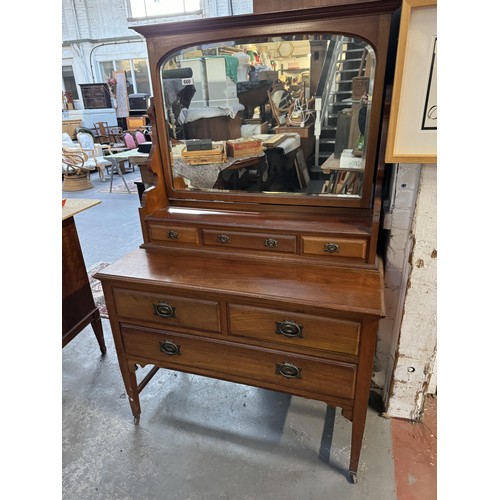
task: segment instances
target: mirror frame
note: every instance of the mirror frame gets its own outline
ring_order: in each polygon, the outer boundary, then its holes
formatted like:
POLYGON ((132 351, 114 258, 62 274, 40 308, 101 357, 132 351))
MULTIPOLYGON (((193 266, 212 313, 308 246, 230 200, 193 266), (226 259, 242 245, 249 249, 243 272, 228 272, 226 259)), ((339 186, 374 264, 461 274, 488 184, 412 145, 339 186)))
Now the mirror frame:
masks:
POLYGON ((321 8, 264 14, 211 18, 176 23, 154 24, 132 28, 146 37, 153 85, 155 124, 153 128, 153 153, 159 154, 162 173, 158 172, 158 183, 165 182, 166 194, 170 205, 193 206, 209 203, 295 206, 368 208, 372 205, 374 184, 379 158, 380 129, 388 42, 392 14, 399 4, 397 0, 384 0, 368 2, 353 1, 349 5, 345 4, 321 8), (296 34, 343 35, 361 38, 371 45, 375 53, 376 60, 373 89, 371 115, 368 131, 364 183, 361 197, 346 197, 284 194, 251 193, 240 191, 206 191, 180 190, 174 188, 169 148, 169 139, 166 121, 162 81, 162 65, 179 51, 193 46, 244 39, 288 36, 296 34))

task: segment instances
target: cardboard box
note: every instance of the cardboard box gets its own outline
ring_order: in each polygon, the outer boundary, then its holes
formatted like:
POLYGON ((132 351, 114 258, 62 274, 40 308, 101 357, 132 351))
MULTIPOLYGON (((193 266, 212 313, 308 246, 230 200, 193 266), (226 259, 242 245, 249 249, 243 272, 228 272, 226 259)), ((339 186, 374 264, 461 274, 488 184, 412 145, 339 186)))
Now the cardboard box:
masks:
POLYGON ((353 149, 345 149, 342 153, 340 157, 340 168, 343 169, 358 169, 363 170, 363 161, 362 157, 357 157, 352 154, 353 149))

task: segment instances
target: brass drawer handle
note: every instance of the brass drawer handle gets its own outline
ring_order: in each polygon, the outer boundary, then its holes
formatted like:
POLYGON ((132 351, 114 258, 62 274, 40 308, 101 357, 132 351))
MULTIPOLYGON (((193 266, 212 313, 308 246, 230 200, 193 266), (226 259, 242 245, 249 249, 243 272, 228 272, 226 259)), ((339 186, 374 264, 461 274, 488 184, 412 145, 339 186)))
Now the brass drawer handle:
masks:
POLYGON ((301 378, 301 368, 296 366, 291 363, 285 362, 276 365, 276 373, 286 378, 293 379, 297 379, 301 378))
POLYGON ((181 355, 180 348, 181 346, 174 343, 175 342, 169 341, 161 341, 160 344, 160 351, 168 355, 181 355))
POLYGON ((158 303, 153 305, 155 313, 156 314, 162 317, 170 318, 171 317, 175 317, 175 307, 171 306, 165 302, 160 302, 158 303))
POLYGON ((340 245, 333 243, 328 243, 324 245, 324 251, 330 253, 335 253, 340 251, 340 245))
POLYGON ((171 239, 179 239, 179 233, 173 230, 169 230, 167 233, 168 238, 171 239))
POLYGON ((287 337, 298 338, 303 338, 302 332, 303 330, 303 326, 296 323, 292 320, 285 320, 280 322, 276 322, 276 333, 283 335, 287 337))
POLYGON ((270 238, 266 238, 264 243, 266 247, 271 248, 277 248, 278 246, 278 241, 274 239, 270 238))
POLYGON ((227 244, 231 241, 230 240, 229 236, 223 234, 221 234, 217 236, 217 241, 222 244, 227 244))

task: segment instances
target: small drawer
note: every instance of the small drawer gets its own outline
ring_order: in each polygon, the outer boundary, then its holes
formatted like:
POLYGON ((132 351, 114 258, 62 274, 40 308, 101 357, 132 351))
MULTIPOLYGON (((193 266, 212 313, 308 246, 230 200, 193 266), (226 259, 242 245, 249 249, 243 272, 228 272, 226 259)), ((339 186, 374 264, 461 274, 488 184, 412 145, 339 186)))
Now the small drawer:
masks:
POLYGON ((137 356, 154 364, 166 368, 177 369, 209 376, 218 377, 222 375, 224 379, 242 383, 253 381, 264 386, 282 389, 300 390, 312 393, 348 399, 354 398, 356 374, 356 365, 314 358, 270 350, 262 351, 248 347, 237 346, 227 342, 169 332, 161 332, 154 330, 122 325, 121 329, 125 352, 130 356, 137 356))
POLYGON ((348 354, 357 355, 359 347, 361 325, 360 322, 306 315, 287 311, 272 310, 231 304, 229 308, 230 334, 237 336, 287 344, 291 346, 304 347, 348 354))
POLYGON ((194 245, 199 245, 199 236, 197 228, 186 226, 150 223, 148 226, 150 236, 152 243, 156 242, 172 244, 180 243, 194 245))
POLYGON ((113 291, 117 314, 122 318, 129 318, 133 320, 144 320, 161 324, 166 327, 173 326, 191 328, 211 332, 220 332, 221 328, 218 302, 213 302, 161 294, 155 294, 124 289, 116 288, 113 291))
POLYGON ((350 239, 331 237, 333 238, 303 236, 302 239, 302 248, 303 254, 314 255, 321 255, 333 258, 348 258, 362 261, 366 260, 367 249, 368 243, 366 239, 350 239))
POLYGON ((264 233, 251 233, 217 230, 202 230, 204 244, 214 246, 268 251, 292 253, 296 253, 296 237, 289 235, 276 235, 264 233))

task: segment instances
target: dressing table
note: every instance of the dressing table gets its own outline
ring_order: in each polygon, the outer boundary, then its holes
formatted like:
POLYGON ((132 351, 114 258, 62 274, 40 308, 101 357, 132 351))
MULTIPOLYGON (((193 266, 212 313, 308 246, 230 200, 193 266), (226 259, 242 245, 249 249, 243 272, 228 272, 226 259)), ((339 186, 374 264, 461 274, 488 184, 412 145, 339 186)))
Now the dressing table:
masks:
MULTIPOLYGON (((121 372, 135 423, 139 423, 141 411, 140 393, 158 370, 166 368, 310 398, 342 409, 342 415, 353 423, 349 471, 352 482, 356 482, 367 409, 379 320, 384 316, 383 271, 377 252, 387 113, 383 113, 384 83, 391 17, 401 2, 394 0, 336 1, 329 7, 134 27, 147 41, 154 94, 149 112, 154 140, 147 164, 156 184, 144 191, 139 212, 144 242, 140 247, 95 275, 102 283, 121 372), (210 187, 194 188, 174 173, 172 130, 175 104, 168 101, 162 76, 165 69, 179 67, 182 60, 196 57, 203 59, 225 51, 243 51, 250 45, 269 55, 278 54, 277 46, 290 43, 293 49, 319 45, 324 53, 322 94, 317 94, 315 130, 327 127, 317 118, 324 106, 352 105, 342 95, 352 84, 357 68, 348 79, 340 76, 349 70, 345 57, 355 67, 357 55, 367 50, 369 83, 366 128, 358 131, 366 139, 362 159, 362 184, 357 192, 329 193, 319 189, 273 190, 272 182, 266 191, 210 187), (136 367, 153 367, 141 381, 137 380, 136 367)), ((193 84, 209 92, 211 88, 196 80, 193 84)))

